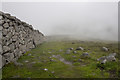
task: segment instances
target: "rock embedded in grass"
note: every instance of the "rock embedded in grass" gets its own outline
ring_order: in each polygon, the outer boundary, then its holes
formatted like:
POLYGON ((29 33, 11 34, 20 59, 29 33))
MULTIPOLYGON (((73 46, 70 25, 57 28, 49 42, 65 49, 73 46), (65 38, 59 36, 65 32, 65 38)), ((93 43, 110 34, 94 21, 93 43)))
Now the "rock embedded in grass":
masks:
POLYGON ((69 50, 73 50, 73 48, 69 48, 69 50))
POLYGON ((105 47, 102 47, 102 50, 107 52, 108 50, 109 52, 109 49, 105 47))
POLYGON ((72 42, 72 44, 75 44, 75 42, 72 42))
POLYGON ((46 68, 44 68, 44 71, 48 71, 48 69, 46 68))
POLYGON ((76 52, 78 51, 73 51, 74 54, 78 53, 76 52))
POLYGON ((28 63, 30 61, 27 60, 24 62, 28 63))
POLYGON ((104 64, 108 61, 116 61, 116 57, 115 59, 116 53, 112 53, 112 54, 107 55, 109 56, 104 56, 96 60, 100 61, 101 64, 104 64))
POLYGON ((54 71, 50 72, 53 74, 56 72, 54 71))
POLYGON ((89 53, 86 52, 81 55, 83 57, 90 57, 89 53))
POLYGON ((49 60, 52 62, 56 62, 56 60, 52 59, 49 60))
POLYGON ((107 61, 116 61, 116 57, 115 59, 116 53, 111 53, 113 54, 108 54, 110 55, 106 56, 107 61))
POLYGON ((28 54, 28 56, 31 56, 31 54, 28 54))
POLYGON ((78 62, 83 62, 82 59, 78 59, 78 62))
POLYGON ((71 56, 74 58, 76 58, 76 56, 71 56))
POLYGON ((60 49, 59 52, 62 52, 64 50, 60 49))
POLYGON ((85 49, 81 47, 77 47, 79 48, 76 48, 76 50, 83 50, 85 49))
POLYGON ((15 61, 13 62, 15 66, 23 66, 23 64, 21 63, 17 63, 19 62, 15 61))

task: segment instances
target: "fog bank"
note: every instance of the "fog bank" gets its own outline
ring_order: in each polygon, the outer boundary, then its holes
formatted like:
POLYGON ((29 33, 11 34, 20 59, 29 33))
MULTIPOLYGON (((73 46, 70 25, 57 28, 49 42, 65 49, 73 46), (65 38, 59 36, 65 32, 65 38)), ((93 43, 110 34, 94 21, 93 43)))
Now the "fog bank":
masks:
POLYGON ((34 28, 39 30, 47 36, 52 35, 65 35, 76 36, 81 38, 82 37, 91 38, 107 40, 118 40, 118 3, 112 2, 98 2, 100 3, 92 2, 56 2, 41 2, 37 3, 33 2, 29 3, 25 2, 21 3, 15 2, 5 2, 3 3, 2 4, 2 10, 5 12, 11 13, 11 14, 16 16, 22 20, 29 23, 30 24, 32 24, 34 28))

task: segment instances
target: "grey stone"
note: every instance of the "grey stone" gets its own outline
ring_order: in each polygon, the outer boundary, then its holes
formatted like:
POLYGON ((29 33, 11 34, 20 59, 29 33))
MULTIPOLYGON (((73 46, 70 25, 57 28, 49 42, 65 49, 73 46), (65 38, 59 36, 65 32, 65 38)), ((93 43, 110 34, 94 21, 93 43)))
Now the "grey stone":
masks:
POLYGON ((4 20, 0 20, 0 26, 4 24, 5 21, 4 20))
POLYGON ((30 61, 26 60, 25 63, 28 63, 30 61))
POLYGON ((90 57, 89 53, 86 52, 81 55, 84 57, 90 57))
POLYGON ((0 38, 1 40, 3 36, 2 35, 2 31, 0 31, 0 38))
POLYGON ((9 26, 9 24, 8 23, 4 23, 3 26, 4 28, 8 28, 9 26))
POLYGON ((73 50, 73 48, 68 48, 71 50, 73 50))
POLYGON ((76 58, 76 56, 71 56, 74 58, 76 58))
POLYGON ((85 49, 81 47, 77 47, 79 48, 76 48, 76 50, 83 50, 85 49))
POLYGON ((102 47, 103 52, 104 51, 108 51, 108 48, 104 47, 102 47))
POLYGON ((83 62, 82 59, 78 59, 78 62, 83 62))
POLYGON ((49 60, 52 62, 56 62, 56 60, 52 59, 49 60))
POLYGON ((3 58, 1 54, 0 57, 0 69, 4 66, 6 62, 4 56, 3 58))
POLYGON ((28 56, 31 56, 31 54, 28 54, 28 56))
POLYGON ((5 59, 9 62, 11 62, 14 58, 14 54, 12 53, 6 53, 3 55, 5 59))
POLYGON ((15 59, 13 62, 15 66, 23 66, 23 64, 22 63, 18 63, 15 59))
POLYGON ((3 27, 1 25, 0 27, 0 31, 2 31, 3 27))
POLYGON ((7 46, 3 46, 3 53, 10 51, 10 48, 7 46))
POLYGON ((4 17, 0 15, 0 20, 4 19, 2 18, 4 17))
POLYGON ((0 54, 4 53, 3 52, 2 45, 0 43, 0 54))
POLYGON ((6 36, 8 32, 8 30, 7 29, 3 29, 2 32, 3 36, 6 36))
POLYGON ((78 53, 76 52, 78 51, 73 51, 74 54, 78 53))
POLYGON ((102 61, 107 58, 105 57, 107 56, 102 56, 104 57, 100 57, 100 58, 96 60, 98 61, 102 61))

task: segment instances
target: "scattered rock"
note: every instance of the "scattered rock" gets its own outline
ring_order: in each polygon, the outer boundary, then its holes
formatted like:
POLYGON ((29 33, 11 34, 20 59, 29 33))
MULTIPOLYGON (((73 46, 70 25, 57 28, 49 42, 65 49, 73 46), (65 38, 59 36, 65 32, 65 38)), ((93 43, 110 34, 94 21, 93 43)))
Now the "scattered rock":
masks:
POLYGON ((116 61, 116 57, 115 59, 116 53, 111 53, 113 54, 108 54, 110 55, 106 56, 107 61, 116 61))
POLYGON ((54 74, 56 72, 53 71, 50 73, 54 74))
POLYGON ((17 66, 23 66, 23 64, 21 63, 16 62, 18 61, 14 61, 14 65, 17 66))
POLYGON ((86 52, 81 55, 81 56, 86 57, 90 57, 89 53, 86 52))
POLYGON ((71 56, 74 58, 76 58, 76 56, 71 56))
POLYGON ((53 53, 49 51, 48 53, 53 53))
POLYGON ((104 51, 108 51, 108 48, 104 47, 102 47, 103 52, 104 51))
POLYGON ((75 42, 72 42, 72 44, 75 44, 75 42))
POLYGON ((26 60, 25 62, 27 63, 30 62, 26 60))
POLYGON ((62 52, 64 50, 60 49, 59 52, 62 52))
POLYGON ((56 62, 56 60, 52 59, 49 60, 52 62, 56 62))
POLYGON ((76 52, 78 51, 73 51, 74 54, 78 53, 76 52))
POLYGON ((69 48, 69 50, 73 50, 73 48, 69 48))
POLYGON ((28 54, 28 56, 31 56, 31 54, 28 54))
POLYGON ((96 60, 100 61, 101 64, 104 64, 108 61, 116 61, 116 57, 115 59, 116 53, 112 53, 112 54, 107 55, 109 56, 104 56, 96 60))
POLYGON ((46 68, 44 68, 44 71, 48 71, 48 69, 46 68))
POLYGON ((100 57, 100 58, 96 60, 98 61, 102 61, 107 58, 105 57, 107 56, 102 56, 104 57, 100 57))
POLYGON ((85 49, 81 47, 77 47, 79 48, 76 48, 76 50, 83 50, 85 49))
POLYGON ((82 62, 82 59, 78 59, 78 62, 82 62))

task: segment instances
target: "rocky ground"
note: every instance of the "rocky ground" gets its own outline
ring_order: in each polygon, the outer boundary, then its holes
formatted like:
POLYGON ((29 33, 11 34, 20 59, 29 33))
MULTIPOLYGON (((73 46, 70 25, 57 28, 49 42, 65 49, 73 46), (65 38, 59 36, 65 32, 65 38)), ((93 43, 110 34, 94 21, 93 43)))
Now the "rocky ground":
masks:
POLYGON ((32 50, 25 53, 16 63, 12 63, 8 64, 3 67, 3 78, 115 78, 119 76, 120 68, 119 69, 118 64, 120 61, 117 59, 119 58, 118 54, 118 43, 114 42, 110 42, 94 41, 87 41, 73 40, 67 41, 63 40, 65 41, 55 41, 45 42, 42 44, 37 46, 37 48, 33 49, 32 50))

